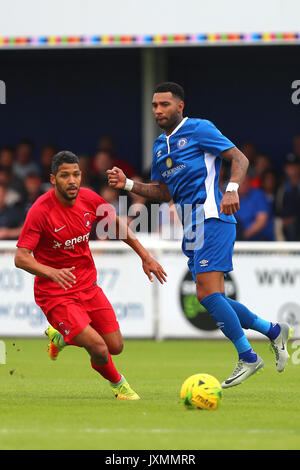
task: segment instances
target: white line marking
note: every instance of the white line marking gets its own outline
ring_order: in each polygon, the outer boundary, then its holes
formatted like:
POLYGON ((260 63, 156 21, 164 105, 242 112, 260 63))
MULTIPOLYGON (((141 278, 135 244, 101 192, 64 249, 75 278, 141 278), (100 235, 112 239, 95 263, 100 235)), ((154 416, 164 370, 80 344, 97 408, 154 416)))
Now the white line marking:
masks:
MULTIPOLYGON (((87 428, 81 429, 74 430, 78 433, 125 433, 129 432, 142 433, 165 434, 172 433, 182 433, 183 431, 180 429, 141 429, 119 428, 87 428)), ((273 429, 248 429, 243 431, 244 433, 253 434, 295 434, 300 433, 300 429, 277 430, 273 429)), ((0 434, 29 433, 41 433, 40 429, 4 429, 0 429, 0 434)), ((241 429, 213 429, 211 430, 206 430, 205 434, 211 433, 212 434, 219 433, 224 434, 224 432, 229 433, 240 433, 241 429)), ((59 429, 55 429, 55 433, 66 433, 70 431, 70 428, 65 429, 61 428, 59 429)), ((189 433, 193 434, 196 432, 193 430, 184 430, 184 433, 189 433)))

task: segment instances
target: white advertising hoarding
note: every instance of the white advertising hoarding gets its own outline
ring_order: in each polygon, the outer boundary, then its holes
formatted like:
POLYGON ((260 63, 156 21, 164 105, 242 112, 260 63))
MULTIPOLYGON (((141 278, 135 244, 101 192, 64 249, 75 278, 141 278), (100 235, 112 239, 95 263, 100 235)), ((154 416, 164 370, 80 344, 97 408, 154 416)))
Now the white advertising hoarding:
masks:
MULTIPOLYGON (((271 322, 286 321, 294 328, 294 337, 300 337, 300 256, 263 254, 255 255, 236 254, 233 259, 234 269, 225 280, 225 287, 226 295, 246 305, 252 312, 271 322)), ((187 258, 179 254, 175 256, 171 254, 165 254, 160 257, 160 262, 166 269, 168 273, 168 283, 159 290, 160 319, 159 326, 159 338, 222 338, 223 334, 216 326, 207 313, 200 305, 195 296, 196 289, 186 264, 187 258)), ((245 330, 246 335, 250 338, 262 338, 261 334, 251 330, 245 330)))
MULTIPOLYGON (((132 253, 123 253, 122 256, 105 253, 100 255, 96 254, 94 258, 98 273, 98 282, 115 310, 123 337, 154 337, 153 310, 152 303, 153 299, 152 292, 152 285, 143 271, 138 257, 132 253)), ((14 267, 13 255, 0 255, 0 337, 11 336, 42 336, 48 324, 46 319, 40 308, 34 303, 33 286, 34 276, 14 267)))
POLYGON ((44 315, 35 302, 33 294, 33 289, 34 277, 28 273, 19 269, 15 268, 14 263, 13 255, 1 254, 0 259, 0 337, 16 335, 14 336, 40 336, 45 330, 48 324, 44 315))

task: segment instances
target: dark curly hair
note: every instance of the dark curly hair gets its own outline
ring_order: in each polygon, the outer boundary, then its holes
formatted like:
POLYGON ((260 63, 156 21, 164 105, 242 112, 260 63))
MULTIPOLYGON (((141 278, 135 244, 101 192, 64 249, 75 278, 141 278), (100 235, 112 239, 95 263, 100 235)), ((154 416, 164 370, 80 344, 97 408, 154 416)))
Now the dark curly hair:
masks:
POLYGON ((57 174, 59 166, 61 166, 63 163, 76 164, 79 166, 79 159, 75 154, 70 151, 61 151, 56 154, 53 157, 51 165, 51 173, 55 175, 57 174))
POLYGON ((176 83, 172 82, 163 82, 159 84, 155 87, 154 93, 156 93, 171 92, 174 96, 178 97, 180 100, 184 101, 185 97, 185 95, 183 87, 176 83))

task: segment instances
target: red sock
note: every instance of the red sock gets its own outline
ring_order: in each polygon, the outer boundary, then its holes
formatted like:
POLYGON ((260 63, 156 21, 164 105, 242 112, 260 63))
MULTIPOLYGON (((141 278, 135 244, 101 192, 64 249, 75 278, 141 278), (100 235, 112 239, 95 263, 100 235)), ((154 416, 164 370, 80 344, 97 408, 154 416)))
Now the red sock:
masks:
POLYGON ((93 364, 92 360, 91 362, 92 368, 102 375, 105 379, 113 383, 117 383, 121 380, 121 376, 115 367, 112 361, 111 356, 109 353, 109 359, 107 364, 101 366, 93 364))

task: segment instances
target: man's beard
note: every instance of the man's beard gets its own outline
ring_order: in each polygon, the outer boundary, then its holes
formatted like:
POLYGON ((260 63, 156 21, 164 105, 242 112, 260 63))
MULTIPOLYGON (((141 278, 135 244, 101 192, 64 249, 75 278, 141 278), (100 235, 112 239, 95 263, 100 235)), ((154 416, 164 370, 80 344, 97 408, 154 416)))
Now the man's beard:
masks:
POLYGON ((69 201, 73 200, 77 198, 78 192, 79 191, 77 188, 77 191, 75 195, 73 196, 69 196, 67 192, 62 189, 60 185, 56 182, 56 187, 60 194, 68 201, 69 201))
POLYGON ((175 129, 179 123, 180 121, 180 117, 176 115, 177 116, 172 117, 164 124, 162 124, 162 125, 157 122, 158 125, 162 130, 167 131, 172 128, 175 129))

